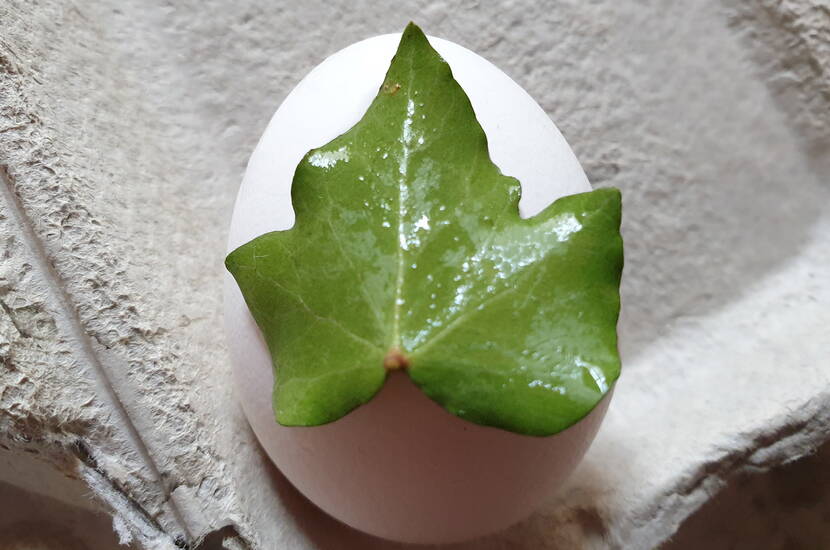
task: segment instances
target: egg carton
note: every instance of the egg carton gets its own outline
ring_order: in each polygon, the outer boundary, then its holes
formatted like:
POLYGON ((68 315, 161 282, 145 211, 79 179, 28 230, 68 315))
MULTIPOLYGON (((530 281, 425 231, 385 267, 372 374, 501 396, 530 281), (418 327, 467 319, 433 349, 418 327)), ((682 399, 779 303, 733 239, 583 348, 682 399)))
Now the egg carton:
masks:
POLYGON ((806 455, 827 439, 830 422, 830 308, 830 228, 828 172, 830 61, 826 38, 830 23, 813 0, 662 4, 654 10, 632 3, 573 3, 551 6, 508 2, 397 3, 381 8, 365 0, 264 5, 223 2, 103 2, 91 5, 47 1, 36 5, 12 0, 0 4, 0 243, 0 479, 78 506, 109 511, 120 540, 149 549, 193 546, 206 537, 230 548, 390 548, 390 544, 350 530, 319 512, 293 490, 260 450, 234 396, 221 321, 222 258, 232 204, 247 159, 271 114, 300 78, 325 56, 361 38, 401 29, 410 16, 432 35, 447 37, 495 62, 536 98, 563 131, 595 186, 614 185, 623 190, 626 251, 620 335, 624 369, 603 427, 584 461, 567 485, 527 521, 468 548, 654 547, 672 536, 679 524, 740 472, 766 470, 806 455))

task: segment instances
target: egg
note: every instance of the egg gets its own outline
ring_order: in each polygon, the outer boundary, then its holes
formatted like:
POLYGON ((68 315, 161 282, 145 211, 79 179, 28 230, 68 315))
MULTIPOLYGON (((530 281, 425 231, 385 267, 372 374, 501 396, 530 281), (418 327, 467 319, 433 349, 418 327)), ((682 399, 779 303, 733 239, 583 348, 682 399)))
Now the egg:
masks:
MULTIPOLYGON (((382 390, 371 401, 337 421, 318 427, 284 427, 275 422, 272 404, 273 371, 268 350, 233 278, 225 273, 225 324, 237 390, 245 413, 264 450, 290 482, 321 509, 350 526, 380 537, 412 543, 439 543, 461 541, 506 528, 527 516, 557 489, 577 465, 596 434, 609 403, 610 393, 583 419, 562 433, 547 437, 533 437, 473 424, 450 414, 422 393, 402 370, 390 373, 382 390)), ((295 168, 305 154, 348 130, 362 117, 380 87, 401 35, 387 34, 355 43, 324 60, 297 85, 277 110, 250 159, 232 216, 228 252, 265 232, 290 229, 294 222, 290 193, 295 168)), ((505 73, 475 53, 449 41, 431 37, 429 41, 450 66, 456 79, 467 93, 489 141, 490 156, 505 174, 518 178, 522 186, 521 213, 525 217, 536 214, 558 197, 591 190, 588 180, 568 144, 541 107, 505 73)))

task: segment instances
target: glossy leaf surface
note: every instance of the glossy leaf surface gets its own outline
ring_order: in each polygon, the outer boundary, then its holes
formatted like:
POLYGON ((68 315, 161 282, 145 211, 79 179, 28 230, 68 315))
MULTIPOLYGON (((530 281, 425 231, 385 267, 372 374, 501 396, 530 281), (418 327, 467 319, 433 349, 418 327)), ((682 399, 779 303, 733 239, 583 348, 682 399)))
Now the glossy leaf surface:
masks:
POLYGON ((620 372, 616 335, 622 257, 620 192, 605 188, 559 199, 534 218, 519 217, 519 181, 501 174, 489 157, 486 139, 467 97, 418 27, 408 26, 382 86, 364 117, 350 131, 303 157, 291 185, 296 222, 292 230, 267 233, 234 250, 225 260, 267 342, 275 367, 274 403, 277 421, 285 425, 312 426, 334 421, 370 399, 382 386, 389 370, 403 367, 425 393, 455 415, 477 423, 532 435, 548 435, 563 430, 587 414, 611 387, 620 372))

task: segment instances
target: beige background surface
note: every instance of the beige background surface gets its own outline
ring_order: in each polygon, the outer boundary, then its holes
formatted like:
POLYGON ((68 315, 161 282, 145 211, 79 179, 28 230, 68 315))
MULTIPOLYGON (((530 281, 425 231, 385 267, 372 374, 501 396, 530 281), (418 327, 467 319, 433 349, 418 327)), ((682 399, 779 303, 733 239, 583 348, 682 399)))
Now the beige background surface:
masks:
POLYGON ((620 332, 625 369, 605 426, 569 485, 525 523, 478 546, 482 548, 650 548, 671 537, 683 520, 744 472, 762 472, 810 453, 829 436, 830 221, 827 182, 830 109, 830 8, 826 0, 596 1, 310 2, 79 2, 2 0, 0 6, 0 449, 4 463, 0 478, 75 504, 83 494, 114 516, 120 537, 147 548, 169 548, 219 532, 239 548, 317 548, 366 542, 305 511, 260 453, 234 397, 221 329, 221 260, 231 205, 248 156, 274 109, 302 75, 326 55, 366 36, 399 30, 412 18, 431 34, 449 38, 489 58, 531 93, 561 128, 594 183, 623 189, 626 259, 620 332), (18 476, 34 458, 46 466, 41 476, 18 476))

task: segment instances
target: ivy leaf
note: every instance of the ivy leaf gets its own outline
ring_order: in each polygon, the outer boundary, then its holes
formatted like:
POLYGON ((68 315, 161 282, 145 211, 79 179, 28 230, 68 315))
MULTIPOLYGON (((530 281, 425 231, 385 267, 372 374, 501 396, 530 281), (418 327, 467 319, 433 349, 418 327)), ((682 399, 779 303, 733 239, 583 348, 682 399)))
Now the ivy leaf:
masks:
POLYGON ((381 88, 364 117, 346 133, 306 155, 297 167, 291 191, 297 220, 293 229, 264 234, 233 251, 225 260, 267 342, 275 367, 274 403, 277 422, 292 426, 311 426, 335 421, 370 399, 380 390, 390 369, 405 369, 417 386, 453 414, 473 422, 530 435, 548 435, 563 430, 585 416, 611 387, 621 371, 616 338, 622 256, 620 195, 616 189, 603 189, 562 198, 531 219, 519 218, 520 182, 502 174, 489 158, 486 137, 462 88, 419 28, 409 24, 381 88))

